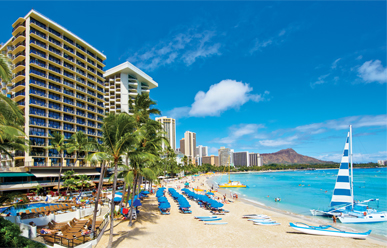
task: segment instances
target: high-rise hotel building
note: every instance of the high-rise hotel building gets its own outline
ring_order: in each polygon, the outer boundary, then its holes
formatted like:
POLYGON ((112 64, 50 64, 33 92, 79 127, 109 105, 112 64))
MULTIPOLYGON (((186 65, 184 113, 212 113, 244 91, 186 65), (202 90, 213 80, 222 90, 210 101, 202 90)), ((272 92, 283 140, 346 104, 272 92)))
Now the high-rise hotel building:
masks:
MULTIPOLYGON (((175 152, 176 148, 176 126, 175 119, 171 118, 168 118, 164 116, 165 117, 161 117, 155 118, 155 120, 161 123, 163 128, 163 130, 165 133, 164 137, 168 140, 170 146, 175 152)), ((163 142, 162 146, 164 150, 166 148, 166 144, 163 142)))
POLYGON ((158 87, 158 84, 148 75, 133 65, 129 61, 121 64, 106 71, 104 75, 105 79, 105 100, 106 112, 124 112, 131 113, 128 102, 130 99, 134 100, 137 95, 144 93, 149 93, 151 89, 158 87))
MULTIPOLYGON (((0 48, 0 52, 12 59, 14 77, 10 83, 1 82, 1 92, 9 96, 17 103, 24 113, 26 122, 25 131, 31 144, 29 152, 15 152, 15 166, 58 166, 61 162, 65 166, 78 166, 84 164, 83 157, 75 159, 75 154, 63 153, 63 162, 60 155, 55 149, 48 150, 44 148, 50 144, 49 134, 57 131, 63 134, 66 138, 70 138, 76 131, 82 131, 89 137, 99 139, 102 135, 101 128, 105 111, 104 98, 104 61, 107 57, 85 41, 63 27, 32 9, 25 17, 21 17, 12 24, 12 37, 0 48)), ((10 158, 2 158, 2 166, 9 166, 10 158)))

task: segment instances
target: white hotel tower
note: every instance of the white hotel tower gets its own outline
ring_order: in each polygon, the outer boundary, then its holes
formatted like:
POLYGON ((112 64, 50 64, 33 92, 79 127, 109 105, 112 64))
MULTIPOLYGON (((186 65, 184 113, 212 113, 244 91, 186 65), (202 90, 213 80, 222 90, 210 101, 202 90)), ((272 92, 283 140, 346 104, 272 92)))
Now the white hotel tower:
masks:
POLYGON ((137 95, 144 92, 149 93, 150 89, 158 87, 158 85, 151 77, 129 62, 126 62, 121 64, 106 71, 104 75, 105 79, 105 107, 106 112, 125 112, 130 113, 128 101, 130 99, 134 100, 137 95))

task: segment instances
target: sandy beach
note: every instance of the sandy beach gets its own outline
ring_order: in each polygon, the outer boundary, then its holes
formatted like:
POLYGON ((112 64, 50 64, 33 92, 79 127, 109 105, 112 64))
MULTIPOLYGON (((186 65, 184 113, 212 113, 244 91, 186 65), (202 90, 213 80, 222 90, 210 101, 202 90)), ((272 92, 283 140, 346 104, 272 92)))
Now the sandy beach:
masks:
MULTIPOLYGON (((221 216, 221 222, 228 222, 228 225, 221 225, 217 226, 207 225, 195 219, 194 216, 210 216, 209 211, 200 208, 198 204, 189 200, 191 206, 192 214, 183 214, 179 213, 177 205, 170 196, 166 194, 168 199, 171 204, 171 215, 161 215, 157 207, 157 201, 155 196, 153 195, 143 201, 143 205, 137 221, 130 228, 127 221, 115 221, 113 247, 225 247, 343 247, 387 247, 387 242, 370 238, 366 240, 358 240, 347 238, 308 235, 297 233, 293 229, 289 227, 289 222, 295 222, 299 221, 313 225, 315 223, 276 211, 261 208, 240 199, 229 204, 225 204, 224 209, 229 210, 228 214, 221 216), (269 215, 274 220, 282 224, 279 226, 258 226, 242 218, 243 215, 253 213, 269 215)), ((209 189, 205 182, 208 178, 205 176, 196 177, 196 182, 191 182, 190 187, 198 187, 202 189, 209 189)), ((96 247, 101 248, 107 247, 109 235, 109 228, 105 233, 96 247)), ((184 184, 176 182, 167 183, 167 187, 183 186, 184 184)), ((215 193, 215 195, 220 197, 221 193, 215 193)))

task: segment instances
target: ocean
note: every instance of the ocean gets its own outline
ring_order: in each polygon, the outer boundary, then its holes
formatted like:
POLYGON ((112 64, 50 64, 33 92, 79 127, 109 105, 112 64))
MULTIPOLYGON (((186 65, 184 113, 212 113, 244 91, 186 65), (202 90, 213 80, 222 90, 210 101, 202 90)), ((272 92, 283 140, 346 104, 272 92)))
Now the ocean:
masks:
MULTIPOLYGON (((337 169, 330 169, 328 170, 300 171, 286 171, 257 173, 257 172, 234 174, 231 175, 231 180, 240 182, 247 185, 249 188, 227 188, 242 197, 267 206, 307 216, 312 216, 309 209, 328 209, 335 183, 338 171, 337 169), (277 197, 281 198, 281 202, 274 202, 277 197)), ((370 203, 370 207, 376 208, 381 211, 387 211, 387 168, 375 168, 370 169, 354 169, 354 195, 355 200, 365 200, 378 197, 379 201, 370 203)), ((387 222, 382 223, 366 224, 347 224, 344 226, 349 227, 362 231, 372 230, 373 234, 381 235, 387 238, 387 222)), ((224 174, 210 179, 217 183, 224 183, 228 181, 228 175, 224 174)), ((315 216, 314 218, 324 218, 315 216)))

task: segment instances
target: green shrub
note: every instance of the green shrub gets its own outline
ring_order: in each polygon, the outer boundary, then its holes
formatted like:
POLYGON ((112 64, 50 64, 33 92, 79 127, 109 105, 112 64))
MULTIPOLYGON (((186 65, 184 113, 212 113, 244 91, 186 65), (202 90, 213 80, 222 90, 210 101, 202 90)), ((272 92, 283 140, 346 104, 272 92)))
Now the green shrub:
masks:
POLYGON ((10 247, 21 248, 19 247, 28 248, 42 248, 46 247, 46 246, 40 243, 35 242, 22 236, 20 236, 21 232, 19 226, 3 218, 0 218, 0 247, 10 247))

